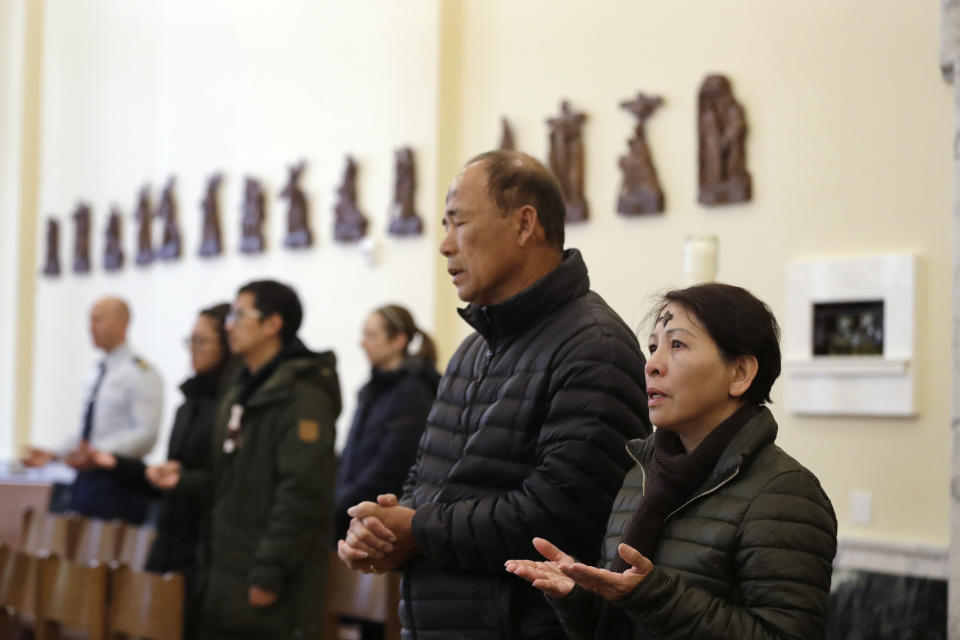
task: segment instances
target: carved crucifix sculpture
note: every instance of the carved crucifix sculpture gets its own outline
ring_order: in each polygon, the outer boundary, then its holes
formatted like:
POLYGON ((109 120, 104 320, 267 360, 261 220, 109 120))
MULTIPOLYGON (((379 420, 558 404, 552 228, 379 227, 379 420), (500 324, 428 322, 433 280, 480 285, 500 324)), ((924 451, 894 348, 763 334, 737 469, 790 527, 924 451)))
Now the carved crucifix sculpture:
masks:
POLYGON ((218 191, 222 178, 222 174, 218 172, 208 178, 204 197, 201 202, 202 216, 201 243, 198 252, 200 256, 205 257, 220 255, 222 251, 221 238, 221 229, 219 215, 219 208, 218 191))
POLYGON ((43 274, 49 276, 59 276, 61 272, 61 268, 59 256, 59 222, 53 218, 48 218, 47 222, 45 238, 45 257, 43 270, 43 274))
POLYGON ((421 235, 423 229, 422 222, 415 210, 414 205, 416 184, 415 179, 415 169, 413 151, 408 147, 403 147, 395 151, 395 184, 393 200, 390 209, 390 224, 388 230, 390 234, 402 236, 411 235, 421 235))
POLYGON ((589 210, 584 191, 584 149, 581 130, 586 117, 585 113, 573 111, 568 101, 562 101, 560 116, 547 120, 550 131, 549 165, 561 184, 566 203, 566 222, 584 222, 589 216, 589 210))
POLYGON ((710 75, 702 82, 698 100, 699 168, 699 203, 713 205, 750 201, 752 188, 751 177, 746 168, 745 141, 747 130, 744 110, 733 96, 730 81, 722 75, 710 75))
POLYGON ((358 207, 356 186, 357 166, 353 158, 348 155, 346 159, 346 165, 342 182, 337 191, 338 198, 335 207, 334 239, 339 242, 351 242, 358 241, 366 235, 368 222, 365 216, 358 207))
POLYGON ((621 102, 620 106, 635 116, 638 121, 634 131, 634 137, 628 141, 629 152, 620 158, 619 163, 623 178, 618 200, 618 212, 627 215, 662 212, 664 208, 664 197, 646 140, 645 131, 645 122, 663 102, 662 98, 639 93, 635 99, 621 102))
POLYGON ((121 213, 116 205, 114 205, 109 216, 106 232, 104 254, 104 269, 108 271, 116 271, 122 269, 124 261, 124 256, 122 248, 122 230, 121 213))
POLYGON ((241 236, 240 251, 244 253, 263 253, 265 246, 262 229, 265 219, 265 199, 263 189, 258 180, 248 176, 245 180, 244 199, 242 207, 241 236))
POLYGON ((90 235, 91 213, 90 207, 86 203, 78 202, 72 215, 75 233, 74 238, 73 271, 76 273, 88 273, 91 267, 90 256, 90 235))
POLYGON ((289 200, 289 207, 287 217, 287 232, 283 242, 285 246, 293 248, 306 248, 312 246, 313 239, 308 220, 308 205, 306 197, 299 185, 299 180, 305 168, 305 161, 301 159, 299 163, 288 168, 288 181, 279 195, 289 200))
POLYGON ((161 244, 156 253, 157 257, 166 260, 175 260, 181 256, 181 236, 178 226, 176 205, 173 193, 173 187, 176 179, 172 175, 163 189, 160 204, 156 212, 163 225, 161 244))
POLYGON ((135 213, 135 218, 138 224, 137 241, 137 251, 135 261, 137 265, 145 265, 149 264, 153 261, 154 255, 152 244, 152 214, 149 193, 150 189, 149 185, 144 185, 139 192, 138 201, 135 213))

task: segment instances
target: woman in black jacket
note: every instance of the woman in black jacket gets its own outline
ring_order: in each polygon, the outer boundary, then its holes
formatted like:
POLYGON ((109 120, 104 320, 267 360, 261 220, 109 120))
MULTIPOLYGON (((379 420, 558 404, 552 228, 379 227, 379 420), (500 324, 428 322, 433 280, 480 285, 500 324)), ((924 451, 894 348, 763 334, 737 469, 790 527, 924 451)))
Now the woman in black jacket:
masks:
POLYGON ((774 444, 777 425, 767 408, 770 388, 780 372, 779 327, 767 306, 742 288, 712 283, 667 293, 656 308, 645 373, 650 420, 659 428, 652 437, 627 443, 627 449, 638 465, 627 475, 610 517, 599 568, 582 565, 541 537, 533 543, 547 561, 510 560, 506 570, 529 581, 548 596, 571 639, 689 639, 824 638, 837 522, 831 503, 814 475, 774 444))
POLYGON ((371 379, 361 388, 347 443, 341 455, 337 476, 335 497, 336 539, 344 537, 349 524, 348 508, 365 500, 375 500, 377 495, 389 493, 400 494, 408 471, 415 461, 418 444, 437 390, 439 375, 435 368, 436 352, 431 338, 417 327, 409 311, 400 305, 386 305, 370 313, 364 324, 362 346, 372 367, 371 379), (415 354, 409 353, 415 345, 415 354))
MULTIPOLYGON (((211 431, 224 371, 229 355, 224 322, 231 305, 224 303, 202 310, 196 320, 191 336, 184 341, 191 352, 191 363, 195 374, 180 385, 185 400, 177 410, 169 441, 168 460, 178 460, 183 468, 192 469, 204 467, 211 447, 211 431)), ((108 452, 92 450, 90 454, 96 466, 109 471, 129 484, 161 499, 156 528, 157 532, 146 563, 146 570, 159 573, 176 572, 184 574, 188 592, 185 631, 189 638, 193 609, 189 595, 193 587, 196 556, 203 506, 189 497, 169 492, 158 492, 146 477, 147 467, 141 460, 116 456, 108 452)))

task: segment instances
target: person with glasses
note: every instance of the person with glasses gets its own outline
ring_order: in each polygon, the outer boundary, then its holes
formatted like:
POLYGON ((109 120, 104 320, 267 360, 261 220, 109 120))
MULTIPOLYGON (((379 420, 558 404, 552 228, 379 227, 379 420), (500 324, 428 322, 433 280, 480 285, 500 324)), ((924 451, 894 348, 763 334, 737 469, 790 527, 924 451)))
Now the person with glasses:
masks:
MULTIPOLYGON (((189 350, 194 374, 180 385, 185 400, 177 410, 169 440, 168 459, 178 461, 184 469, 203 468, 209 455, 212 422, 229 356, 224 323, 230 304, 222 303, 200 311, 190 336, 183 340, 189 350)), ((139 459, 118 455, 86 445, 85 453, 98 467, 127 485, 154 496, 162 496, 156 526, 157 535, 151 547, 145 567, 147 571, 159 573, 176 572, 183 574, 187 585, 186 591, 184 636, 191 639, 195 633, 195 613, 194 600, 191 596, 195 583, 195 559, 202 515, 200 502, 184 496, 158 492, 147 479, 148 467, 139 459)))
POLYGON ((231 382, 218 406, 213 428, 211 459, 206 469, 190 470, 173 460, 150 470, 156 486, 189 495, 203 496, 209 506, 209 534, 205 537, 200 579, 202 584, 199 631, 200 638, 314 639, 322 636, 322 606, 332 524, 335 422, 341 406, 335 356, 332 352, 312 353, 297 336, 303 314, 298 295, 289 287, 273 280, 254 281, 240 288, 233 309, 227 314, 226 325, 231 352, 243 363, 243 370, 231 382))

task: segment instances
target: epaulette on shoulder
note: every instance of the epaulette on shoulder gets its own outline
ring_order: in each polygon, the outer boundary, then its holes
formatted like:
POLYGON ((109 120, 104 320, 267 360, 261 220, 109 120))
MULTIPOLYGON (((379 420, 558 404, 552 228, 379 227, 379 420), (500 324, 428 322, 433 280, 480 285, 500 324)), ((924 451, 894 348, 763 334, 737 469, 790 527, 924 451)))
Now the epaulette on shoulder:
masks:
POLYGON ((146 371, 150 370, 150 365, 145 360, 138 356, 134 356, 133 360, 136 365, 142 370, 146 371))

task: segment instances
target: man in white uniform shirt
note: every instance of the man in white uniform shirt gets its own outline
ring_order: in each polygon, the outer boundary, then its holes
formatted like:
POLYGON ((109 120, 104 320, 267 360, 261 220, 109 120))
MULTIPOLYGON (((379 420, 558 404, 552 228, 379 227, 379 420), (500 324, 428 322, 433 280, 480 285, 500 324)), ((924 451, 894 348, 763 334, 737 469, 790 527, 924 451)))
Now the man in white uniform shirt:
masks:
POLYGON ((162 381, 158 372, 133 352, 126 344, 126 333, 130 315, 127 303, 117 298, 103 298, 91 309, 90 326, 93 343, 106 354, 91 373, 85 386, 85 401, 81 412, 80 429, 55 450, 28 448, 22 462, 28 466, 42 466, 59 457, 79 471, 71 492, 70 509, 91 517, 106 519, 120 518, 139 524, 146 516, 148 497, 137 489, 126 486, 104 471, 95 469, 81 445, 86 442, 94 449, 132 458, 141 458, 150 451, 156 442, 162 415, 162 381))

